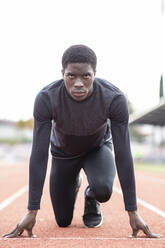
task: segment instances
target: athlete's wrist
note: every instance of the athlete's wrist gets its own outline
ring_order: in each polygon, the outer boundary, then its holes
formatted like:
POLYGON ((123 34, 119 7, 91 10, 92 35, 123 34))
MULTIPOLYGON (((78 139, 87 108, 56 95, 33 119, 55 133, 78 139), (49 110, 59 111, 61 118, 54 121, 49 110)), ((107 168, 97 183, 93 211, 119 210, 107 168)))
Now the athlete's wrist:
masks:
POLYGON ((32 214, 36 216, 38 211, 39 210, 28 210, 28 214, 32 214))
POLYGON ((130 217, 134 215, 137 215, 137 210, 133 210, 135 211, 128 211, 128 214, 130 217))

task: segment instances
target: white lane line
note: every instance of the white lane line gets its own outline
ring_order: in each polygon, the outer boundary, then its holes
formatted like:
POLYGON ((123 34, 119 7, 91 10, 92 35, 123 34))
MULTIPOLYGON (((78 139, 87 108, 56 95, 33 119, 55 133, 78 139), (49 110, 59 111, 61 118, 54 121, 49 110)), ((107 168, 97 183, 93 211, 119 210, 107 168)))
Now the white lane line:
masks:
MULTIPOLYGON (((25 186, 11 196, 2 202, 0 204, 0 211, 2 210, 9 205, 16 199, 25 193, 28 189, 28 185, 25 186)), ((141 205, 156 213, 157 215, 161 215, 160 216, 165 218, 165 212, 150 204, 138 198, 137 197, 137 202, 141 205)), ((120 194, 122 194, 121 190, 118 188, 114 186, 113 189, 116 192, 120 194)))
POLYGON ((56 240, 54 241, 59 240, 124 240, 122 241, 127 240, 125 241, 131 240, 129 241, 133 240, 134 241, 138 240, 145 241, 143 240, 148 241, 158 241, 162 240, 160 241, 165 241, 165 238, 129 238, 131 237, 125 238, 127 237, 119 238, 115 237, 110 238, 106 237, 58 237, 42 238, 31 238, 27 237, 27 238, 20 237, 18 238, 0 238, 0 240, 10 241, 17 240, 17 241, 20 240, 56 240))
MULTIPOLYGON (((138 198, 137 199, 137 203, 138 203, 144 207, 145 207, 152 211, 158 215, 165 218, 165 212, 150 204, 138 198)), ((115 192, 116 192, 122 195, 122 191, 117 187, 114 186, 113 188, 115 192)))
POLYGON ((2 202, 0 204, 0 211, 7 207, 9 205, 15 200, 22 195, 28 190, 28 185, 25 186, 12 195, 2 202))
POLYGON ((165 238, 152 239, 150 238, 135 238, 137 239, 133 238, 117 238, 113 237, 115 238, 101 237, 85 237, 87 238, 83 237, 63 237, 65 238, 60 237, 54 238, 56 237, 48 238, 51 240, 64 240, 62 239, 67 240, 151 240, 149 241, 153 240, 151 241, 156 240, 165 240, 165 238))

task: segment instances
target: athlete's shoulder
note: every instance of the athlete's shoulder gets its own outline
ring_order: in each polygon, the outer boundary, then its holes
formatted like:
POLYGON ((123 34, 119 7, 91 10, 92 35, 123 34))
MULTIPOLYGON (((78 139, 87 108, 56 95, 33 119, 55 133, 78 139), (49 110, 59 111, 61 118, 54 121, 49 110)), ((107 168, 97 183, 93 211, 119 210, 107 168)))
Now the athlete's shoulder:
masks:
POLYGON ((45 93, 43 92, 47 93, 55 90, 62 86, 63 80, 64 79, 60 79, 55 81, 54 81, 51 83, 47 85, 43 88, 42 88, 41 92, 42 92, 45 93))
POLYGON ((58 89, 63 85, 63 79, 59 79, 61 80, 57 80, 47 85, 39 91, 37 95, 36 94, 35 102, 44 102, 49 105, 51 102, 51 97, 56 98, 56 94, 57 96, 59 91, 58 89))
POLYGON ((99 89, 106 93, 106 94, 110 94, 115 96, 120 95, 124 95, 124 93, 116 86, 107 80, 100 78, 95 78, 95 83, 99 89))

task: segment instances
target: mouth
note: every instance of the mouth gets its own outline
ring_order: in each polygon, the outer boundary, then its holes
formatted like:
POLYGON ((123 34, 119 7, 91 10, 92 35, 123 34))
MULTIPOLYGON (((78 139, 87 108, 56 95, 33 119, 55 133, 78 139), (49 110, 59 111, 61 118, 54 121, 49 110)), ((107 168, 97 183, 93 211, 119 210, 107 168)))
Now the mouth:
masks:
POLYGON ((84 91, 75 91, 71 93, 75 96, 83 96, 87 93, 84 91))

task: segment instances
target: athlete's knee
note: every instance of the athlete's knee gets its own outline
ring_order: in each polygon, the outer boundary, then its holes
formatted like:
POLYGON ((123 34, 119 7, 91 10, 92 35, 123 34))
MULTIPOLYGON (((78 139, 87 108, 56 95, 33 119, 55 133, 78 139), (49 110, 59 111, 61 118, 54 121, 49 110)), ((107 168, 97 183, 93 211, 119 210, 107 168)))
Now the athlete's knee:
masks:
POLYGON ((73 219, 60 218, 62 219, 58 219, 56 220, 59 227, 66 227, 70 225, 72 220, 73 219))
POLYGON ((97 201, 101 202, 105 202, 109 200, 112 194, 112 187, 107 186, 109 185, 106 185, 99 187, 95 193, 95 197, 97 201))

